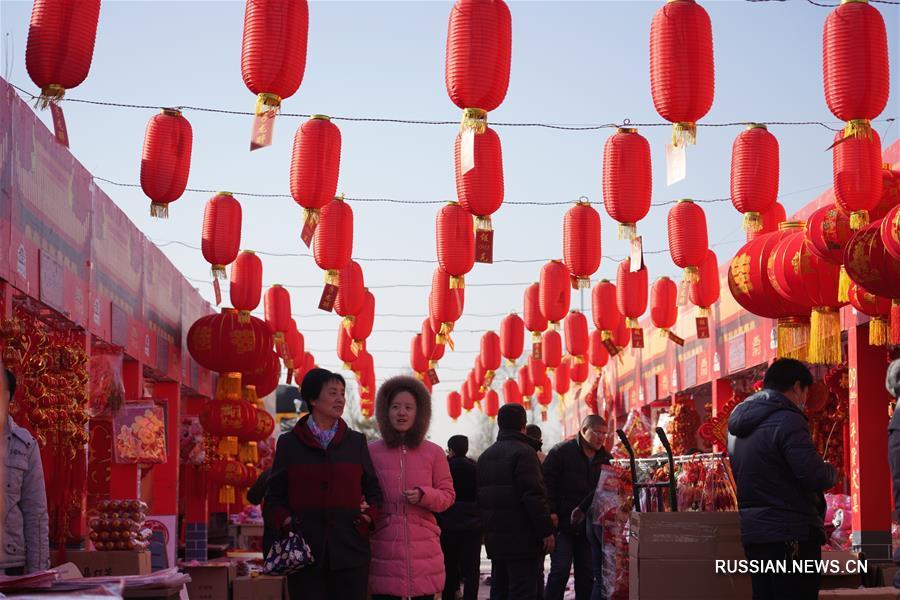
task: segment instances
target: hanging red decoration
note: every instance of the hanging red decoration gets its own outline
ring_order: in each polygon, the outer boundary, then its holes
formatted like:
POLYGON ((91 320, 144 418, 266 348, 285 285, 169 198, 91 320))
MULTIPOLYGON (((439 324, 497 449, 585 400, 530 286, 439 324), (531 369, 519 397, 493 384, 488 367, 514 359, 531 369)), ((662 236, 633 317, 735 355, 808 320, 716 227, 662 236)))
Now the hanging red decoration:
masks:
POLYGON ((532 335, 532 344, 539 344, 541 335, 548 327, 548 322, 547 318, 543 313, 540 306, 540 286, 537 282, 528 286, 525 291, 523 300, 524 308, 524 323, 526 328, 532 335))
POLYGON ((534 393, 534 383, 530 373, 529 365, 526 364, 519 368, 517 375, 517 382, 520 393, 524 397, 531 397, 534 393))
POLYGON ((636 235, 636 224, 648 214, 650 208, 652 191, 652 168, 649 142, 633 128, 620 128, 605 142, 603 158, 602 183, 604 206, 609 216, 619 223, 618 230, 618 239, 633 239, 636 235))
POLYGON ((566 267, 561 261, 554 260, 545 264, 541 269, 539 289, 539 301, 540 311, 548 320, 553 328, 568 315, 570 306, 571 290, 569 283, 569 273, 566 267))
POLYGON ((522 354, 524 350, 524 335, 525 325, 521 317, 514 312, 509 314, 501 320, 500 335, 501 354, 511 364, 515 363, 522 354))
POLYGON ((897 206, 890 210, 881 222, 880 231, 881 240, 887 253, 896 260, 900 260, 900 206, 897 206))
POLYGON ((552 370, 558 368, 562 360, 562 340, 558 331, 554 330, 546 330, 542 337, 542 352, 541 357, 547 369, 552 370))
POLYGON ((436 335, 431 326, 429 319, 425 319, 422 324, 420 333, 421 335, 420 339, 422 348, 422 353, 429 361, 430 368, 434 368, 437 362, 443 355, 444 344, 440 345, 441 347, 440 356, 436 357, 436 349, 438 345, 436 343, 436 335))
POLYGON ((650 68, 651 90, 654 105, 659 115, 673 124, 673 144, 677 146, 683 143, 696 143, 696 122, 710 111, 714 96, 714 67, 712 31, 710 19, 705 9, 693 0, 671 0, 657 10, 652 21, 650 36, 650 68))
POLYGON ((535 388, 543 386, 547 379, 547 367, 543 360, 531 356, 528 360, 528 365, 529 377, 535 388))
POLYGON ((410 346, 410 366, 413 371, 420 374, 428 371, 429 367, 429 357, 423 353, 421 334, 417 334, 411 339, 410 346))
POLYGON ((589 374, 588 362, 586 360, 580 361, 573 357, 569 357, 570 378, 572 383, 581 384, 587 381, 589 374))
POLYGON ((358 350, 353 345, 353 340, 346 327, 340 326, 338 328, 337 343, 336 347, 337 351, 337 355, 344 365, 344 369, 349 369, 353 364, 358 356, 358 350))
POLYGON ((874 222, 856 233, 847 245, 844 264, 851 280, 861 286, 867 291, 892 301, 890 326, 893 346, 900 344, 900 261, 887 252, 881 241, 880 231, 882 222, 874 222))
POLYGON ((464 288, 464 276, 472 269, 475 259, 475 237, 471 214, 457 202, 451 202, 444 206, 438 213, 436 221, 436 242, 438 262, 441 268, 450 275, 450 288, 464 288))
POLYGON ((588 335, 588 325, 586 317, 579 311, 571 311, 566 317, 564 323, 565 343, 566 351, 580 362, 584 362, 586 356, 588 351, 589 342, 588 335))
MULTIPOLYGON (((707 228, 705 214, 702 208, 690 200, 680 200, 668 213, 668 241, 670 253, 673 261, 676 265, 684 270, 685 281, 690 282, 696 281, 700 266, 705 259, 708 248, 707 228)), ((676 3, 686 2, 689 0, 675 0, 676 3)))
POLYGON ((188 349, 194 359, 200 366, 219 373, 248 371, 264 365, 272 351, 273 341, 269 325, 252 315, 245 324, 240 321, 236 310, 226 308, 219 314, 207 315, 197 320, 188 331, 187 340, 188 349))
POLYGON ((880 12, 865 1, 844 2, 830 13, 825 22, 823 38, 823 77, 826 101, 831 112, 842 121, 850 121, 856 119, 875 119, 885 108, 889 94, 889 71, 888 48, 885 25, 880 12))
POLYGON ((748 232, 758 232, 763 226, 761 215, 771 208, 777 200, 779 181, 779 148, 778 141, 763 124, 750 124, 747 129, 739 134, 733 142, 730 181, 731 201, 735 208, 744 215, 743 229, 748 232))
POLYGON ((181 197, 186 187, 190 168, 192 144, 192 127, 179 110, 166 108, 150 119, 146 128, 142 152, 140 181, 143 192, 151 199, 150 215, 154 217, 168 218, 168 205, 181 197))
POLYGON ((265 320, 270 329, 274 334, 276 344, 280 344, 284 341, 286 333, 291 328, 291 324, 293 320, 291 316, 291 304, 290 295, 287 289, 278 284, 273 284, 266 292, 264 298, 264 308, 265 320))
POLYGON ((519 386, 516 380, 511 378, 503 382, 502 389, 505 404, 523 404, 522 394, 519 388, 519 386))
POLYGON ((321 210, 335 198, 339 179, 341 147, 341 134, 339 128, 326 115, 313 115, 310 119, 299 126, 294 137, 290 168, 290 192, 295 202, 304 209, 302 240, 308 247, 318 224, 321 210))
POLYGON ((461 393, 461 408, 467 412, 471 411, 475 405, 475 400, 472 395, 472 385, 469 378, 467 379, 462 388, 461 393))
POLYGON ((239 319, 245 323, 249 321, 250 313, 258 307, 262 292, 262 262, 254 252, 245 250, 239 253, 232 265, 229 292, 232 306, 239 311, 239 319))
POLYGON ((91 65, 101 4, 100 0, 65 1, 53 0, 34 0, 26 46, 26 69, 31 79, 41 91, 38 105, 45 107, 51 102, 56 103, 63 98, 65 91, 81 84, 87 76, 91 65))
POLYGON ((564 397, 568 392, 571 386, 570 371, 570 367, 568 361, 563 361, 554 372, 553 377, 554 388, 557 394, 564 397))
POLYGON ((504 186, 502 156, 502 149, 498 133, 486 126, 483 132, 475 136, 471 144, 471 164, 466 164, 465 152, 466 136, 472 132, 461 132, 457 135, 454 148, 455 176, 457 195, 462 206, 475 217, 475 235, 477 239, 475 258, 476 262, 492 263, 492 256, 483 254, 492 248, 492 226, 491 215, 501 207, 504 196, 504 186))
POLYGON ((246 467, 240 461, 228 459, 229 460, 218 460, 212 463, 209 473, 210 481, 215 485, 219 485, 218 500, 220 504, 230 505, 235 503, 236 499, 235 488, 241 486, 246 478, 246 467))
POLYGON ((353 212, 349 205, 340 198, 335 198, 321 210, 320 221, 313 240, 313 252, 315 261, 320 268, 326 271, 325 283, 336 287, 340 285, 339 272, 350 262, 353 244, 353 212))
POLYGON ((547 411, 553 400, 553 387, 546 375, 541 386, 536 390, 538 402, 541 408, 542 421, 547 422, 547 411))
POLYGON ((286 337, 284 346, 287 350, 282 357, 285 361, 285 367, 289 370, 301 365, 305 352, 305 340, 302 334, 297 330, 295 322, 286 332, 286 337))
POLYGON ((784 206, 777 202, 772 206, 761 214, 761 228, 758 232, 747 231, 747 241, 753 240, 756 236, 764 234, 778 231, 778 225, 786 220, 786 212, 784 206))
POLYGON ((869 344, 875 346, 884 346, 891 340, 891 334, 889 322, 892 304, 890 299, 883 298, 870 293, 855 283, 851 283, 848 293, 849 302, 856 310, 870 317, 869 326, 869 344))
POLYGON ((665 337, 669 336, 669 330, 675 326, 678 314, 677 299, 678 293, 677 284, 671 279, 667 277, 660 277, 652 284, 650 295, 650 314, 653 325, 658 328, 661 336, 665 337))
POLYGON ((452 421, 456 421, 461 416, 462 400, 460 393, 456 391, 450 391, 446 397, 447 405, 447 412, 452 421))
POLYGON ((451 288, 450 275, 438 266, 433 274, 429 309, 432 328, 436 331, 436 343, 441 344, 447 343, 453 350, 453 343, 450 335, 457 320, 461 317, 464 307, 464 288, 451 288))
POLYGON ((599 268, 601 257, 601 227, 599 214, 587 201, 579 201, 565 213, 563 227, 563 248, 564 264, 568 269, 572 279, 572 287, 577 289, 590 287, 590 278, 599 268))
POLYGON ((858 125, 856 131, 850 132, 850 126, 836 133, 833 149, 833 177, 835 201, 838 207, 850 215, 850 226, 854 231, 869 223, 869 211, 875 209, 881 200, 883 181, 883 172, 881 158, 881 142, 877 132, 867 123, 858 125))
POLYGON ((242 217, 242 211, 239 203, 230 192, 220 192, 207 202, 204 211, 201 248, 204 257, 212 266, 212 272, 215 279, 224 279, 226 275, 225 266, 233 262, 236 258, 240 249, 242 217))
POLYGON ((620 352, 627 347, 633 338, 633 333, 627 326, 626 320, 622 317, 612 334, 611 339, 618 352, 620 352))
POLYGON ((624 319, 618 308, 617 301, 617 286, 608 280, 604 279, 596 284, 592 291, 592 315, 594 324, 597 329, 601 331, 604 340, 609 339, 614 331, 624 319))
POLYGON ((616 303, 620 313, 626 318, 626 323, 629 329, 640 329, 639 319, 646 312, 648 301, 648 273, 646 267, 642 265, 639 270, 631 272, 631 258, 627 258, 619 263, 616 286, 616 303))
POLYGON ((486 416, 491 419, 495 419, 498 413, 499 407, 499 397, 497 391, 490 389, 485 392, 485 406, 484 411, 486 416))
POLYGON ((344 318, 344 326, 351 326, 357 314, 362 310, 365 299, 366 290, 364 282, 364 277, 362 269, 356 261, 350 260, 344 268, 340 270, 339 275, 340 286, 335 300, 334 307, 335 313, 344 318))
POLYGON ((480 359, 487 372, 487 379, 492 379, 493 375, 500 367, 502 358, 500 337, 493 331, 487 331, 482 335, 480 343, 480 359))
POLYGON ((476 359, 474 369, 474 382, 481 388, 488 386, 492 383, 488 380, 488 371, 484 364, 480 355, 476 359))
POLYGON ((356 315, 350 328, 350 334, 356 345, 358 346, 363 343, 371 334, 374 326, 375 308, 375 299, 373 294, 366 288, 364 295, 363 303, 360 312, 356 315))
POLYGON ((718 301, 720 293, 720 285, 717 255, 711 250, 707 250, 707 257, 701 265, 698 280, 689 285, 689 298, 692 304, 698 307, 700 317, 710 317, 710 307, 718 301))
POLYGON ((609 353, 603 341, 602 332, 598 329, 591 331, 589 342, 589 351, 588 355, 590 364, 595 367, 598 371, 604 367, 608 363, 609 357, 609 353))

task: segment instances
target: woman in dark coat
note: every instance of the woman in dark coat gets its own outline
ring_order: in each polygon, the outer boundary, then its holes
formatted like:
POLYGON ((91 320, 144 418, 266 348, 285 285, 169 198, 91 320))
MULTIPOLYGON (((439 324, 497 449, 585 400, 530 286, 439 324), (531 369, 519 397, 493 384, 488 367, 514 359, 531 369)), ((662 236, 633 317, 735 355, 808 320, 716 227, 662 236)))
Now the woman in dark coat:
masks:
POLYGON ((292 430, 279 438, 265 499, 269 523, 280 530, 283 537, 292 529, 302 534, 314 554, 314 564, 287 578, 291 600, 312 600, 336 598, 351 600, 366 599, 370 556, 369 537, 382 503, 382 494, 364 435, 349 429, 341 417, 345 406, 345 384, 342 376, 323 369, 314 369, 306 374, 301 385, 301 395, 310 407, 311 413, 303 417, 292 430), (363 498, 368 506, 361 511, 363 498))

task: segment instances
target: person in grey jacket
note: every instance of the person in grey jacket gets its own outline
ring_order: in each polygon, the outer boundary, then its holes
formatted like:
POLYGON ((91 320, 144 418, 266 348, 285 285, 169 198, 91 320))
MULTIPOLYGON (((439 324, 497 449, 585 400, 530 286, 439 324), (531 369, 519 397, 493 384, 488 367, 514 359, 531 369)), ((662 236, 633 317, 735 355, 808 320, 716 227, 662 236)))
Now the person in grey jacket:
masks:
MULTIPOLYGON (((893 484, 894 510, 893 521, 900 521, 900 411, 895 409, 889 424, 888 441, 888 459, 892 476, 893 484)), ((886 376, 886 388, 893 398, 900 400, 900 358, 889 364, 886 376)), ((900 565, 900 548, 896 548, 893 557, 896 564, 900 565)), ((900 570, 893 579, 894 588, 900 588, 900 570)))
POLYGON ((49 522, 43 471, 38 444, 27 430, 17 425, 8 413, 9 405, 15 393, 16 381, 14 375, 0 364, 0 437, 0 457, 4 458, 2 477, 4 481, 1 511, 2 525, 0 541, 0 571, 8 575, 19 575, 49 569, 49 522))

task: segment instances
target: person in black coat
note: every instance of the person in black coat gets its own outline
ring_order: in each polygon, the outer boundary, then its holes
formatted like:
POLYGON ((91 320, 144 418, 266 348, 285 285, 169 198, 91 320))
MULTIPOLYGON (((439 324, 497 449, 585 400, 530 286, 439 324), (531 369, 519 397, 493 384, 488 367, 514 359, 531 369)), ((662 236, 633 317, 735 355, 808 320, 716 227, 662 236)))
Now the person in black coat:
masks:
MULTIPOLYGON (((823 492, 836 485, 836 470, 819 456, 814 445, 803 409, 813 378, 805 364, 792 359, 775 360, 766 373, 762 391, 746 399, 733 410, 728 421, 728 450, 737 487, 743 545, 747 559, 760 560, 814 560, 821 560, 821 546, 826 540, 824 526, 825 503, 823 492)), ((754 600, 815 600, 818 596, 820 577, 814 574, 766 574, 751 574, 754 600)))
POLYGON ((444 556, 446 579, 442 596, 442 600, 455 600, 461 581, 464 586, 464 600, 476 600, 478 595, 481 545, 481 519, 477 504, 476 462, 466 456, 468 452, 468 437, 461 435, 454 435, 448 441, 448 459, 456 497, 454 504, 444 512, 437 515, 441 531, 441 545, 444 556))
POLYGON ((543 465, 544 476, 547 488, 552 520, 558 529, 556 548, 551 557, 551 567, 547 582, 545 596, 546 600, 562 600, 574 561, 575 594, 577 600, 588 600, 592 593, 595 577, 602 573, 594 573, 594 563, 599 558, 602 565, 602 555, 594 558, 584 522, 585 514, 590 505, 599 477, 602 465, 609 464, 612 457, 603 445, 609 431, 605 421, 601 416, 590 414, 583 419, 579 432, 574 438, 559 443, 549 451, 543 465))
POLYGON ((525 435, 526 415, 523 405, 507 404, 499 409, 497 421, 500 430, 496 442, 482 454, 477 463, 477 494, 487 552, 492 561, 491 600, 536 600, 539 581, 544 554, 553 551, 555 543, 541 467, 537 457, 538 443, 525 435))
MULTIPOLYGON (((895 409, 889 424, 888 447, 888 458, 893 481, 894 512, 893 519, 900 522, 900 411, 895 409)), ((893 398, 900 400, 900 358, 889 364, 886 376, 886 388, 893 398)), ((894 562, 900 566, 900 547, 894 550, 894 562)), ((900 589, 900 571, 898 571, 893 580, 893 586, 900 589)))

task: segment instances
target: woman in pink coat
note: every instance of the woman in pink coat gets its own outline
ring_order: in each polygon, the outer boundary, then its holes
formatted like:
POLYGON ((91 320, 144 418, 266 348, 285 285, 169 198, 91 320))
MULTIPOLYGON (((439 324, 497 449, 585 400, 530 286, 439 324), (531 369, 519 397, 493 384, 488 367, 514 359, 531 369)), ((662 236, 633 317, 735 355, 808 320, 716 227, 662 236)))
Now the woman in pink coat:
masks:
POLYGON ((445 575, 439 528, 433 513, 443 512, 453 504, 455 495, 447 457, 439 446, 424 439, 431 421, 431 397, 422 383, 411 377, 394 377, 383 384, 378 391, 375 404, 377 423, 383 439, 370 444, 370 453, 384 496, 384 503, 371 540, 372 559, 370 566, 369 587, 373 600, 388 600, 394 598, 431 599, 443 590, 445 575))

